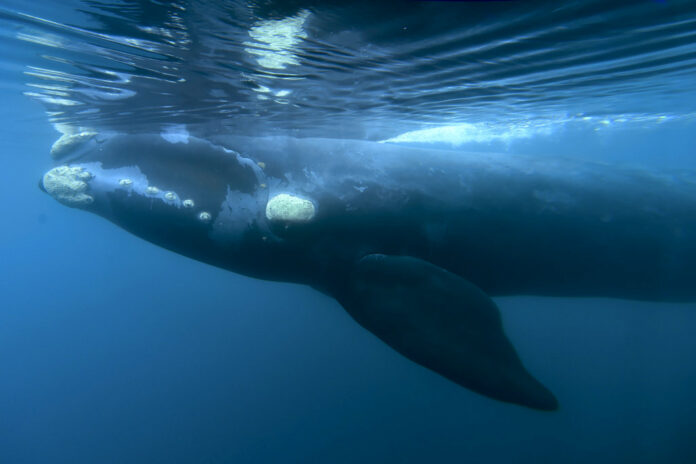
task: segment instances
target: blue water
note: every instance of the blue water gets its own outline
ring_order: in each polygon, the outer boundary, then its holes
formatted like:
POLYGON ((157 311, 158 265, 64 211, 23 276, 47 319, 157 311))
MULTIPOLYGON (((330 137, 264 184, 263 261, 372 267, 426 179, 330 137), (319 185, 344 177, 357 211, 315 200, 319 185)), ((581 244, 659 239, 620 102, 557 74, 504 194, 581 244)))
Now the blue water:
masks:
POLYGON ((696 8, 689 2, 572 2, 563 7, 522 2, 472 5, 465 19, 436 13, 451 3, 426 5, 429 13, 360 4, 351 8, 308 2, 298 7, 259 1, 251 11, 239 2, 189 2, 180 8, 155 2, 25 2, 9 0, 0 7, 0 123, 2 223, 0 230, 0 463, 112 463, 447 462, 696 463, 696 361, 696 304, 641 303, 621 300, 514 297, 497 299, 509 335, 527 365, 559 398, 561 410, 550 415, 500 403, 473 394, 404 359, 360 327, 331 299, 305 287, 252 280, 180 257, 136 238, 93 215, 63 207, 37 188, 38 179, 52 164, 47 150, 59 135, 53 124, 138 130, 184 123, 191 131, 274 132, 403 141, 461 150, 509 151, 548 157, 568 156, 661 169, 696 169, 696 8), (310 15, 292 63, 281 69, 264 67, 247 49, 252 26, 304 12, 310 15))

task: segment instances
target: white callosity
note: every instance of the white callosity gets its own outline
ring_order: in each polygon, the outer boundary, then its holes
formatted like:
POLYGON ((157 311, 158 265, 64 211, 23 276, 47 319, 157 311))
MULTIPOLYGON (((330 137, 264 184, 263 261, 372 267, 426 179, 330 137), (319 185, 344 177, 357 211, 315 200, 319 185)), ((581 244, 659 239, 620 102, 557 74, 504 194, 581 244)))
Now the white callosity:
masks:
POLYGON ((268 201, 266 208, 266 218, 272 221, 297 222, 307 222, 313 219, 315 212, 315 206, 311 201, 298 197, 283 193, 275 196, 268 201))
POLYGON ((92 175, 86 170, 80 167, 58 166, 47 172, 43 177, 43 186, 47 193, 48 193, 58 201, 68 206, 75 207, 86 206, 94 202, 94 198, 86 192, 88 188, 87 181, 91 179, 92 175))
POLYGON ((59 159, 73 150, 74 148, 91 139, 97 133, 90 131, 84 131, 77 133, 65 133, 57 140, 53 144, 50 151, 51 155, 54 159, 59 159))

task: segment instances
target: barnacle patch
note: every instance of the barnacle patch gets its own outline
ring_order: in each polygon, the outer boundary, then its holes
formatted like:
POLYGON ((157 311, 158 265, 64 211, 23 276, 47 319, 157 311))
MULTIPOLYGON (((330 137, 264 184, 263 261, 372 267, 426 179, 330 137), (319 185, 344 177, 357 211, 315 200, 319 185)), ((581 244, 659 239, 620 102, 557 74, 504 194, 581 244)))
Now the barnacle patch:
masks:
POLYGON ((275 196, 268 201, 266 208, 266 218, 273 221, 298 222, 307 222, 314 218, 315 212, 314 204, 309 200, 283 193, 275 196))
POLYGON ((132 185, 133 183, 134 182, 130 179, 128 178, 124 178, 119 180, 119 185, 124 187, 128 187, 132 185))
POLYGON ((93 203, 94 199, 91 195, 87 194, 88 185, 86 181, 92 178, 91 173, 80 167, 58 166, 44 174, 42 182, 44 189, 59 202, 72 207, 86 206, 93 203))
POLYGON ((64 134, 57 140, 53 144, 50 151, 51 155, 55 160, 63 157, 96 135, 96 132, 88 131, 84 131, 73 134, 64 134))
POLYGON ((176 194, 173 192, 169 191, 164 194, 164 198, 167 200, 172 201, 176 200, 176 194))
POLYGON ((148 186, 146 189, 146 193, 150 195, 155 195, 159 193, 159 189, 157 187, 153 186, 148 186))
POLYGON ((205 222, 207 222, 206 223, 210 221, 212 217, 211 214, 205 211, 202 211, 204 212, 199 213, 198 217, 200 221, 205 222))
POLYGON ((192 208, 195 206, 195 202, 191 199, 185 199, 182 203, 185 208, 192 208))

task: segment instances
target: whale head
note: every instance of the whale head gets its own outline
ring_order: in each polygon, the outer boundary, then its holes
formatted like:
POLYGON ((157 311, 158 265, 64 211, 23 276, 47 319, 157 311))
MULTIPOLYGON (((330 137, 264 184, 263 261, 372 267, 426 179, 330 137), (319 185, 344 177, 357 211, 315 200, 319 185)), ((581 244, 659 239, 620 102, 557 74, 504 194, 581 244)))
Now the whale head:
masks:
MULTIPOLYGON (((233 151, 196 138, 174 138, 157 135, 91 135, 61 143, 59 161, 68 161, 52 168, 44 174, 39 183, 42 190, 64 205, 97 214, 142 238, 176 252, 215 264, 223 263, 220 250, 239 251, 251 242, 265 243, 269 234, 265 231, 267 194, 262 169, 254 162, 233 151)), ((224 257, 224 263, 229 262, 229 257, 224 257)))

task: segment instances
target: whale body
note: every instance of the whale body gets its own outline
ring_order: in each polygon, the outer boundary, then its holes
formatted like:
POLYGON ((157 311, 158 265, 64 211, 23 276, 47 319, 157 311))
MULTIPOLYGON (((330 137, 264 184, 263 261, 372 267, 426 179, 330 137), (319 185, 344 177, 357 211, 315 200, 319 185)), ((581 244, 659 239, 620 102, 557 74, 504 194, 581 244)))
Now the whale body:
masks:
POLYGON ((309 138, 220 136, 201 138, 163 134, 105 134, 83 133, 60 139, 52 149, 58 165, 43 176, 40 187, 62 203, 100 215, 141 238, 191 258, 255 278, 306 284, 335 298, 357 322, 407 358, 467 388, 492 398, 540 410, 556 410, 559 404, 553 394, 528 372, 504 332, 500 315, 491 295, 597 296, 658 301, 695 301, 696 297, 696 176, 690 173, 659 174, 637 169, 562 159, 532 158, 507 154, 461 153, 363 141, 309 138))

